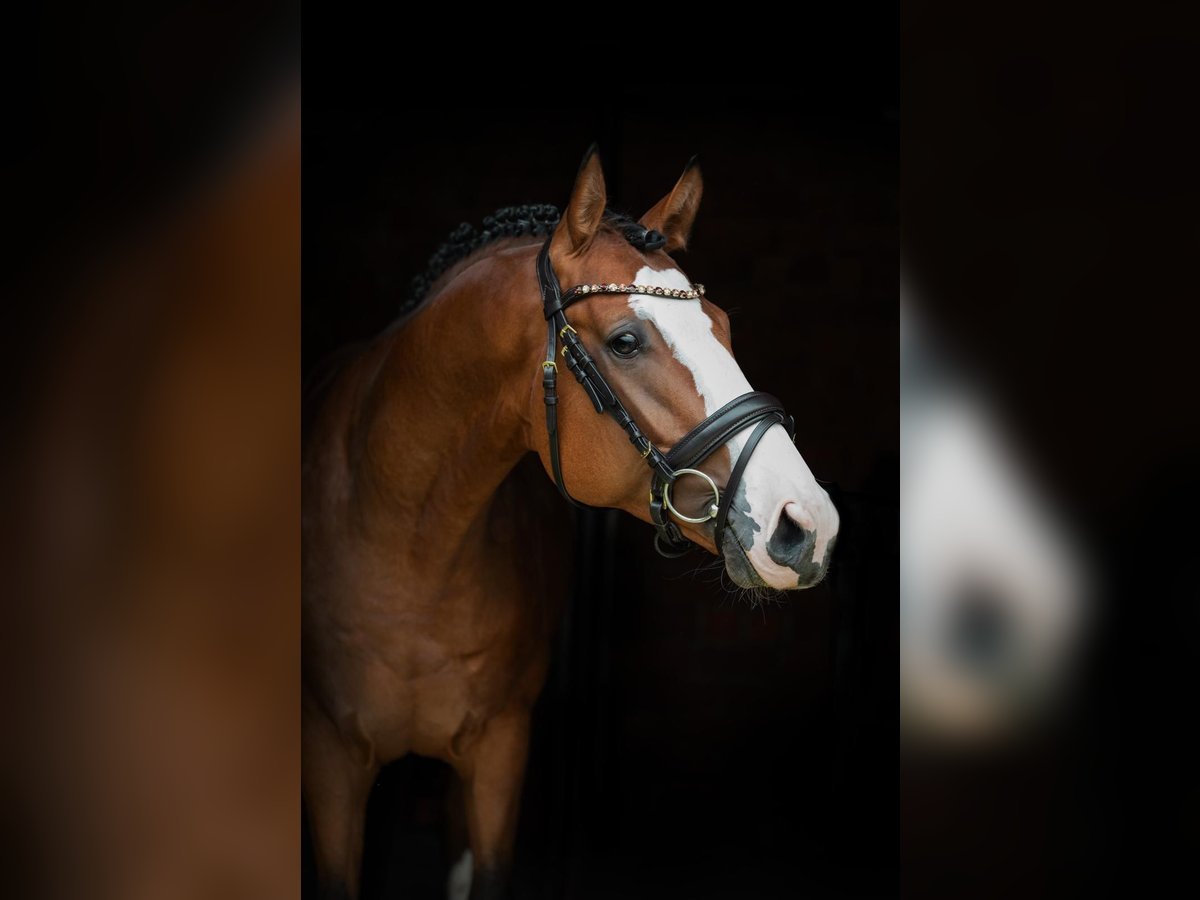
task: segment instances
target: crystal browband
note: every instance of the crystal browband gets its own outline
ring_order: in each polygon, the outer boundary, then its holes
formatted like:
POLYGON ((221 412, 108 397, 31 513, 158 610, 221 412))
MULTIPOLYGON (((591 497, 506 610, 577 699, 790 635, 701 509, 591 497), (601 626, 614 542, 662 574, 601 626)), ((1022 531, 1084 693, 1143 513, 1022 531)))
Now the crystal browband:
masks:
POLYGON ((566 294, 594 294, 598 293, 641 294, 656 296, 662 296, 675 299, 699 299, 704 293, 704 285, 697 283, 692 285, 690 289, 675 289, 657 286, 609 283, 605 284, 578 285, 570 289, 566 294))

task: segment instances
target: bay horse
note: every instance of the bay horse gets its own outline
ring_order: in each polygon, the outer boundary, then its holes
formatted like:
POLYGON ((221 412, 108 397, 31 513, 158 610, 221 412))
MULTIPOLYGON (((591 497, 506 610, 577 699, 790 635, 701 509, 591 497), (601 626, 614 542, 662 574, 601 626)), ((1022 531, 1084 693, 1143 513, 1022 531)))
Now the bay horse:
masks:
POLYGON ((659 551, 673 555, 692 543, 724 558, 729 577, 740 586, 794 589, 812 586, 826 573, 839 515, 789 437, 792 421, 772 396, 752 391, 732 354, 728 318, 679 269, 670 254, 685 249, 702 195, 702 174, 693 159, 671 191, 638 220, 607 211, 605 180, 594 148, 584 157, 563 216, 548 206, 509 209, 486 221, 482 236, 461 229, 416 285, 420 303, 340 369, 329 383, 305 444, 303 467, 303 788, 319 881, 324 895, 357 897, 365 806, 379 767, 411 752, 444 760, 461 778, 473 868, 471 898, 503 896, 511 858, 533 706, 547 674, 552 636, 565 593, 564 505, 538 486, 552 479, 571 502, 622 509, 656 526, 659 551))

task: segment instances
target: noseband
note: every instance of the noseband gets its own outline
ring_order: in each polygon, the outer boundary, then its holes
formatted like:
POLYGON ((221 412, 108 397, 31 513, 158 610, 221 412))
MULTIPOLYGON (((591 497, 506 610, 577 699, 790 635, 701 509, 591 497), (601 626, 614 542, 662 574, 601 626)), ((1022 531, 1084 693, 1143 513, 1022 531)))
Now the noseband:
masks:
MULTIPOLYGON (((549 256, 551 234, 538 253, 536 268, 548 327, 546 360, 542 363, 544 396, 551 463, 556 484, 564 497, 575 506, 582 506, 567 492, 562 475, 557 424, 557 346, 562 343, 561 357, 591 400, 597 413, 607 413, 620 425, 651 470, 650 515, 656 530, 655 547, 662 556, 677 557, 689 550, 691 543, 667 514, 694 525, 714 520, 714 542, 719 554, 732 500, 757 443, 774 424, 783 424, 794 438, 794 423, 778 399, 767 393, 753 391, 735 398, 696 425, 665 455, 646 437, 605 379, 565 315, 565 310, 572 304, 595 294, 639 294, 685 300, 699 299, 704 293, 703 285, 694 284, 686 290, 618 283, 578 285, 563 293, 549 256), (739 455, 722 493, 711 477, 696 467, 739 432, 758 423, 739 455), (704 516, 686 517, 673 506, 671 488, 685 474, 706 480, 713 497, 704 516)), ((647 235, 658 237, 654 231, 641 236, 643 244, 647 235)))

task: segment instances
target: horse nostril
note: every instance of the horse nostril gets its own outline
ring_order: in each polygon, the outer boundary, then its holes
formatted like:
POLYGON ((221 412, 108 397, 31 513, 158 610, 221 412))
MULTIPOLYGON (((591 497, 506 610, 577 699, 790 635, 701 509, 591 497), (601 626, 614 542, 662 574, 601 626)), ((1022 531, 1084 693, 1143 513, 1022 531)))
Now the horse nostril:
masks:
POLYGON ((781 511, 778 521, 768 540, 766 548, 769 557, 779 565, 795 568, 811 565, 811 558, 814 546, 815 531, 811 526, 805 527, 811 520, 796 503, 787 503, 781 511))
POLYGON ((805 531, 812 532, 816 530, 815 522, 811 515, 798 503, 794 502, 790 502, 785 504, 781 513, 781 522, 789 520, 797 525, 805 531))
POLYGON ((806 530, 791 515, 787 514, 787 507, 781 515, 771 539, 772 543, 777 543, 781 546, 788 547, 802 543, 805 537, 806 530))
POLYGON ((949 620, 949 639, 951 650, 966 666, 983 671, 991 671, 1004 664, 1012 653, 1015 636, 1013 625, 1003 595, 993 588, 984 584, 972 583, 962 588, 949 620))

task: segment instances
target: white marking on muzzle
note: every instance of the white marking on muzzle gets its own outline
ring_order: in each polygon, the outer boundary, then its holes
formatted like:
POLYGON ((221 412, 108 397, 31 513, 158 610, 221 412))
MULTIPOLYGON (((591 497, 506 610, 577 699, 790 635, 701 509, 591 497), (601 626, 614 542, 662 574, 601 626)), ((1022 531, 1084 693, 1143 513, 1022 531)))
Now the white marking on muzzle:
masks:
MULTIPOLYGON (((760 529, 747 556, 761 577, 774 587, 795 587, 795 572, 772 561, 765 550, 785 503, 797 502, 815 525, 814 562, 823 561, 829 541, 837 532, 838 514, 782 426, 771 427, 758 445, 741 481, 750 514, 760 529)), ((630 296, 628 303, 634 314, 654 325, 676 358, 690 371, 708 415, 752 388, 738 364, 713 333, 712 323, 699 300, 683 300, 639 294, 630 296)), ((691 286, 682 272, 674 269, 657 271, 644 266, 633 278, 639 284, 685 289, 691 286)), ((753 426, 736 434, 728 443, 732 460, 736 460, 753 426)))

